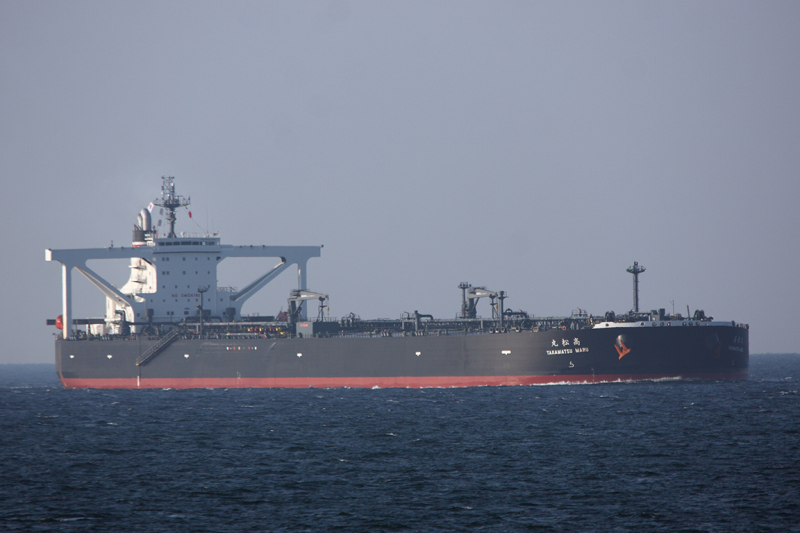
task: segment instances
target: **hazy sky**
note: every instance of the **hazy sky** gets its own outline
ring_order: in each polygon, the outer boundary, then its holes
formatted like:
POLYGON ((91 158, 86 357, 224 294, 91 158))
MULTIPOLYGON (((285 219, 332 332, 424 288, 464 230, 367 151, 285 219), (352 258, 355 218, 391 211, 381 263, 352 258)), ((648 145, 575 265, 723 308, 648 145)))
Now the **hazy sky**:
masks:
MULTIPOLYGON (((800 248, 800 2, 430 2, 62 2, 0 1, 0 175, 2 179, 2 298, 0 362, 52 362, 54 329, 44 323, 61 312, 61 264, 44 262, 44 249, 129 245, 137 212, 160 194, 161 175, 174 176, 178 194, 191 197, 193 218, 179 217, 178 231, 218 230, 225 244, 325 245, 321 257, 309 263, 309 289, 330 294, 331 316, 394 317, 413 310, 450 318, 460 309, 459 281, 508 292, 507 306, 540 315, 566 315, 579 307, 595 314, 632 309, 631 276, 624 271, 636 260, 648 269, 641 277, 641 308, 702 309, 715 318, 750 323, 750 353, 800 351, 800 248)), ((286 274, 246 304, 244 311, 277 314, 296 278, 286 274)), ((240 259, 221 266, 219 284, 241 287, 276 263, 240 259)), ((104 297, 75 272, 75 317, 103 316, 104 297)), ((120 287, 128 278, 127 262, 91 265, 120 287)))

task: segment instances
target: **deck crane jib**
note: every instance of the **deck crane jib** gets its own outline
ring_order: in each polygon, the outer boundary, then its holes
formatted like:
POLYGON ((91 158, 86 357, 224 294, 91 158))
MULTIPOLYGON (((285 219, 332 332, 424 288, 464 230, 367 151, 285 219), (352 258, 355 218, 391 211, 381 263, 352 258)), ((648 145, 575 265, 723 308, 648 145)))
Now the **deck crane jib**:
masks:
POLYGON ((300 289, 295 289, 291 291, 290 296, 287 300, 289 307, 288 317, 290 324, 294 324, 300 317, 304 301, 316 300, 320 301, 317 320, 322 322, 324 315, 325 301, 329 299, 328 295, 300 289))

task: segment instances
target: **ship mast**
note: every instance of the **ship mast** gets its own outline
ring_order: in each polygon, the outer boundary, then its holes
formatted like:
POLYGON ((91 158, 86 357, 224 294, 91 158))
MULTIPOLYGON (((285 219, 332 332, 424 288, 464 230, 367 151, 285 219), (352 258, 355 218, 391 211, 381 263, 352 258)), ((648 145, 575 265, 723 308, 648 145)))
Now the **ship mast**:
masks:
POLYGON ((154 200, 153 204, 167 209, 166 219, 169 223, 170 228, 167 237, 172 238, 176 237, 174 226, 176 218, 175 212, 175 208, 188 206, 190 203, 190 198, 185 198, 175 194, 174 177, 170 177, 162 176, 162 198, 154 200))
POLYGON ((640 267, 635 260, 633 266, 626 269, 627 272, 633 274, 633 309, 634 313, 639 313, 638 283, 638 275, 646 270, 644 267, 640 267))

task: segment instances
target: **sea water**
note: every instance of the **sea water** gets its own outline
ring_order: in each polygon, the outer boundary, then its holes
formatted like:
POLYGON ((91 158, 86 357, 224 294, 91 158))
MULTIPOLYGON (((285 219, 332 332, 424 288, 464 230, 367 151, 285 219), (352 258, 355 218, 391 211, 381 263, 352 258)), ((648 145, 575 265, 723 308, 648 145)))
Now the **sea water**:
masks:
POLYGON ((526 531, 800 531, 800 355, 752 355, 749 380, 740 382, 661 381, 576 385, 441 389, 63 390, 56 380, 53 365, 0 365, 0 531, 474 531, 503 532, 526 531))

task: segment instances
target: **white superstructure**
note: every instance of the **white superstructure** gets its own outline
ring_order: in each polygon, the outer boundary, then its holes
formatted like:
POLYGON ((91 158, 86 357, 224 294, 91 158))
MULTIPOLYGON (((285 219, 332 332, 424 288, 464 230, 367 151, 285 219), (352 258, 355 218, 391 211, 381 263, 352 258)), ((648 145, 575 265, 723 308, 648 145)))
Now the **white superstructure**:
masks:
POLYGON ((306 266, 309 259, 320 256, 321 246, 244 246, 222 245, 217 234, 174 234, 174 208, 188 205, 190 200, 174 195, 173 177, 164 177, 161 197, 153 203, 166 208, 170 230, 167 236, 159 236, 152 224, 149 210, 145 209, 138 215, 131 247, 110 247, 106 248, 46 250, 46 260, 62 263, 62 318, 64 339, 72 336, 72 270, 76 270, 82 274, 106 296, 106 310, 102 333, 120 334, 130 327, 132 332, 143 331, 145 327, 198 320, 202 308, 204 320, 231 322, 240 319, 242 306, 249 298, 282 272, 293 265, 297 265, 298 289, 306 289, 306 266), (218 264, 230 257, 278 258, 278 264, 240 290, 220 287, 217 280, 218 264), (87 261, 98 259, 129 259, 130 276, 127 283, 118 289, 87 266, 87 261))

